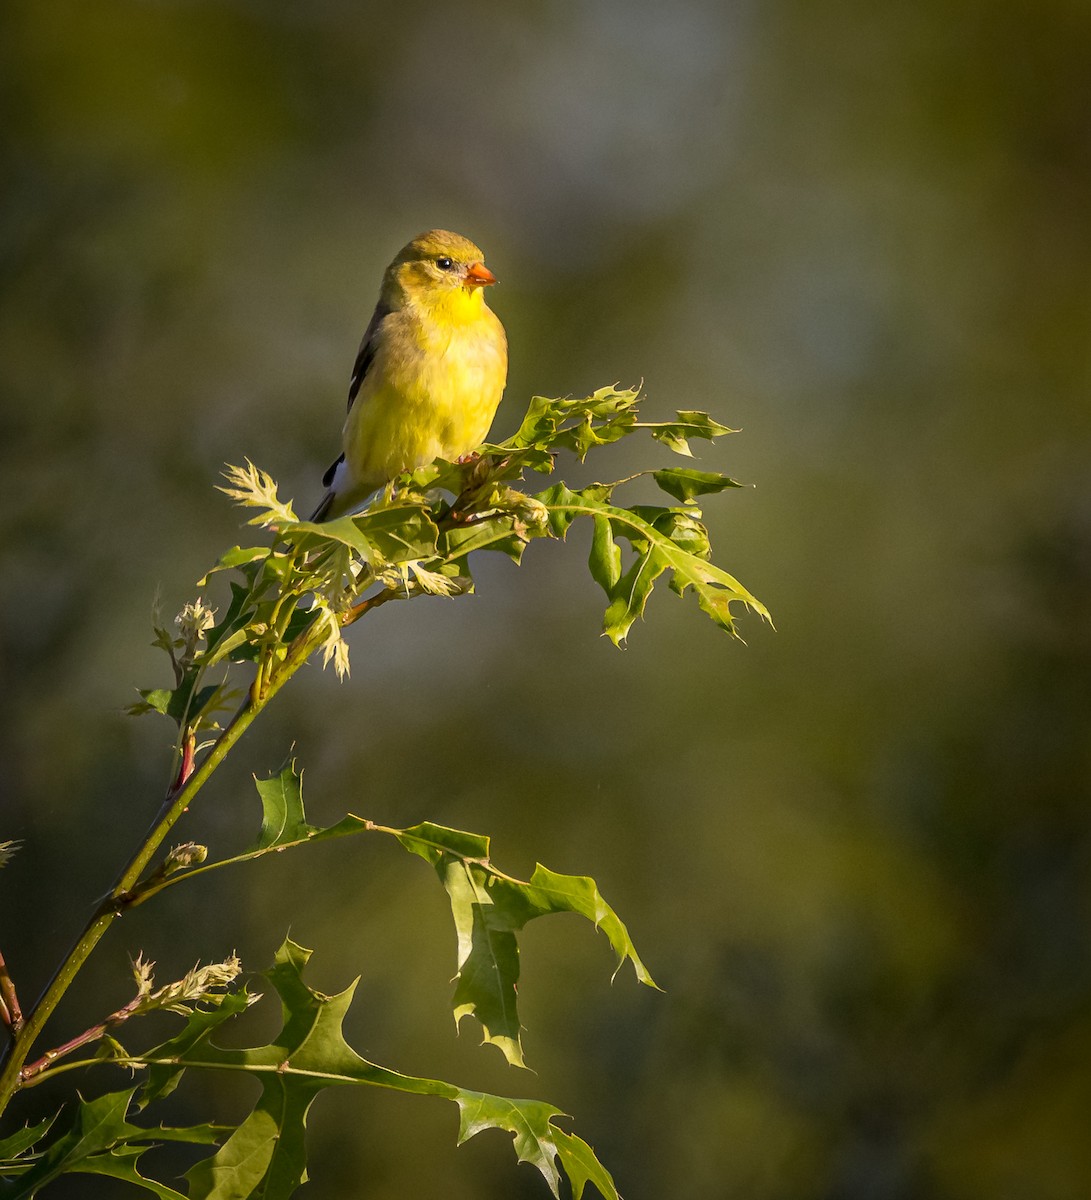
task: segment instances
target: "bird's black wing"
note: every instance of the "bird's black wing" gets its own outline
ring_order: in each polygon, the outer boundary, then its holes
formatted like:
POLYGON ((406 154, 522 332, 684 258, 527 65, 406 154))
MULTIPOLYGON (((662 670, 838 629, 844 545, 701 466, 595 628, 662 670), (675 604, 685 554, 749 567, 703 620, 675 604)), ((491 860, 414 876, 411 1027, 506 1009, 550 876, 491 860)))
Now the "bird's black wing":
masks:
MULTIPOLYGON (((349 387, 347 407, 351 408, 360 390, 363 381, 376 353, 377 335, 382 322, 392 310, 379 300, 363 336, 354 365, 349 387)), ((344 459, 343 453, 330 466, 325 473, 322 481, 324 486, 331 487, 337 468, 344 459)))
MULTIPOLYGON (((327 468, 322 478, 322 482, 323 486, 329 488, 332 484, 338 467, 344 460, 344 452, 327 468)), ((312 520, 318 519, 313 517, 312 520)))
POLYGON ((348 395, 348 409, 352 407, 368 370, 375 357, 378 332, 383 321, 392 311, 380 299, 363 336, 353 370, 348 395))

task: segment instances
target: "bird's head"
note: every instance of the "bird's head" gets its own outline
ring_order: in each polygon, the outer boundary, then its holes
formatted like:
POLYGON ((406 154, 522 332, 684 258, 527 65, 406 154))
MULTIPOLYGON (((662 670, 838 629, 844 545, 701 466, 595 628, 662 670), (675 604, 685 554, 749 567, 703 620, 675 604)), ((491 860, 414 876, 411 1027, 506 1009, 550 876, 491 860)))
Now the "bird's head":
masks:
POLYGON ((383 286, 383 300, 392 308, 400 308, 409 303, 477 308, 481 303, 482 288, 496 282, 496 278, 484 264, 482 251, 472 242, 458 234, 443 230, 433 230, 417 236, 401 250, 387 270, 383 286))

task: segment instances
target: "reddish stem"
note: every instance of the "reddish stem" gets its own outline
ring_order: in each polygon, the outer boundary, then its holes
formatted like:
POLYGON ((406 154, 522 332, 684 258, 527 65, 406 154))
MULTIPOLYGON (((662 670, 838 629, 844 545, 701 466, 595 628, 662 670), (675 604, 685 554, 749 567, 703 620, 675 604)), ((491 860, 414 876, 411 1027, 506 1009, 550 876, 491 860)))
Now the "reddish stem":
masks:
POLYGON ((20 1079, 25 1082, 49 1067, 58 1059, 91 1042, 100 1039, 110 1028, 122 1023, 130 1017, 142 998, 138 996, 99 1023, 59 1046, 46 1052, 41 1058, 21 1069, 20 1079))
POLYGON ((3 957, 0 953, 0 1005, 4 1022, 10 1027, 13 1038, 18 1036, 23 1027, 24 1021, 14 983, 9 973, 3 957))
POLYGON ((192 729, 187 729, 182 745, 182 755, 178 773, 171 789, 172 794, 180 790, 188 780, 194 769, 195 751, 196 742, 194 733, 192 729))

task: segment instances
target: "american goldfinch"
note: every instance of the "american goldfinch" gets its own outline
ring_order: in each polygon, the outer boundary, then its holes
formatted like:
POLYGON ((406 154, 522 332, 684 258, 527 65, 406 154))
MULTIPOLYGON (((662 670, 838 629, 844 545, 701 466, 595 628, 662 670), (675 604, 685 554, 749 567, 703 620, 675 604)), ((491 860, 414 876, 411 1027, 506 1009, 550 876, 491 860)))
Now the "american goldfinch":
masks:
POLYGON ((454 461, 466 456, 486 438, 506 384, 507 346, 503 324, 484 302, 484 288, 496 282, 478 247, 459 234, 434 229, 413 239, 399 252, 384 274, 378 303, 362 339, 349 387, 349 411, 343 430, 343 453, 322 478, 328 490, 311 519, 319 521, 346 513, 373 491, 404 471, 417 469, 440 457, 454 461))

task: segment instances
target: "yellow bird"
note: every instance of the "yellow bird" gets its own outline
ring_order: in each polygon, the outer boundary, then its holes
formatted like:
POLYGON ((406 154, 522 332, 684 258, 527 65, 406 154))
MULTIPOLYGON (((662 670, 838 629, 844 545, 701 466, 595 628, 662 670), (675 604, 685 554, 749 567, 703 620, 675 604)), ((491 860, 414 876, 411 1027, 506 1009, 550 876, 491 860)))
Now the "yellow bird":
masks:
POLYGON ((456 462, 485 441, 507 381, 507 341, 501 321, 484 302, 484 288, 497 282, 478 247, 459 234, 434 229, 415 238, 402 249, 385 272, 377 306, 363 336, 350 383, 342 454, 322 478, 328 490, 311 519, 319 522, 353 509, 371 492, 405 471, 417 469, 439 457, 456 462))

